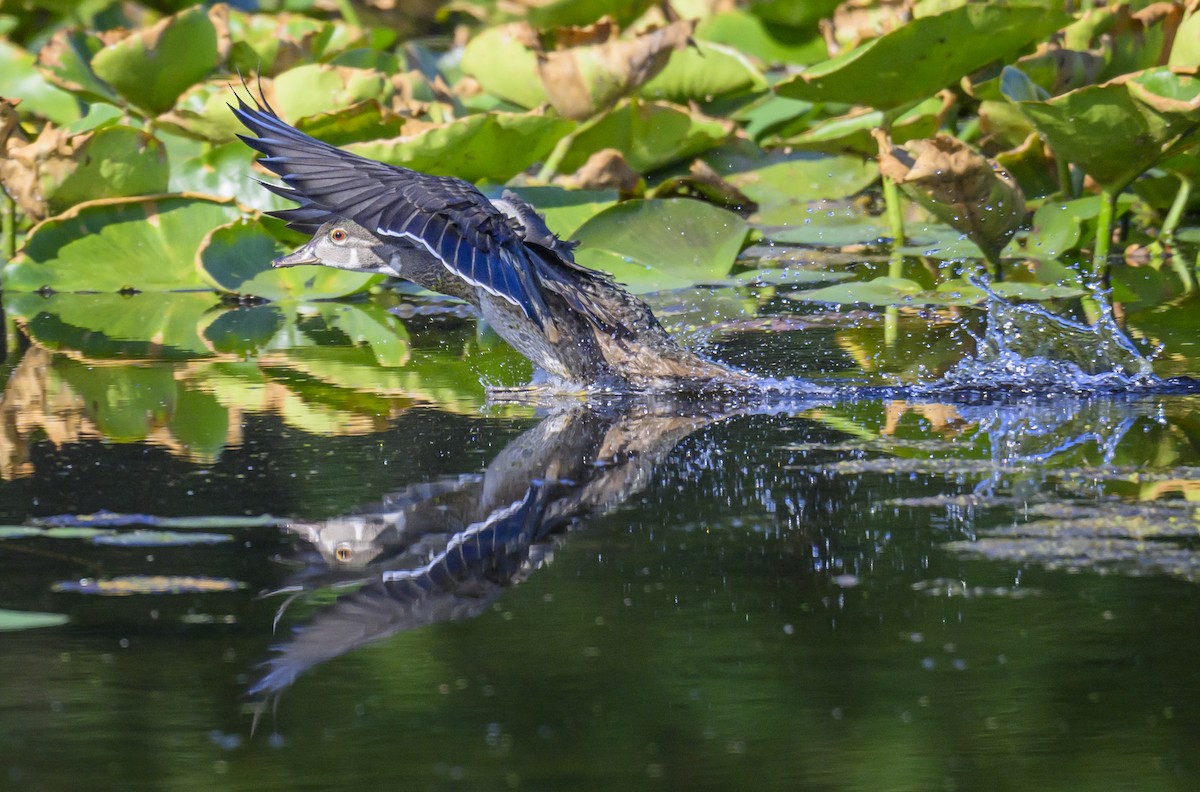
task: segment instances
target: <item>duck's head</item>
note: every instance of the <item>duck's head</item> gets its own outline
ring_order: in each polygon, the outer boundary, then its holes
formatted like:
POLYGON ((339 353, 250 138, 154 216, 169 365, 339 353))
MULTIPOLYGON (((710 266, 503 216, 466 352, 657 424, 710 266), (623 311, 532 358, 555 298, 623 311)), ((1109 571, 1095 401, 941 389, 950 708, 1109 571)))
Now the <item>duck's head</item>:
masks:
POLYGON ((338 219, 323 223, 309 242, 291 254, 276 259, 271 263, 275 267, 287 267, 310 264, 318 264, 345 270, 361 272, 391 272, 387 262, 379 255, 382 242, 360 225, 350 220, 338 219))

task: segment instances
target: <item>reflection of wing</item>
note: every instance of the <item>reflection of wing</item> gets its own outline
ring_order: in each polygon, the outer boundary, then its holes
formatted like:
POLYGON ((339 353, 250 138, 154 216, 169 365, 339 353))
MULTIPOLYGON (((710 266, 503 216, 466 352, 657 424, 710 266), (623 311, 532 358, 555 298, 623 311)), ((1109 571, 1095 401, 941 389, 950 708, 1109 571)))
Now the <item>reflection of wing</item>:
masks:
POLYGON ((524 498, 492 513, 484 520, 453 536, 441 552, 415 568, 386 571, 379 580, 347 596, 300 628, 267 663, 268 672, 250 689, 251 694, 276 693, 291 684, 297 676, 309 668, 351 650, 393 634, 427 624, 472 617, 484 609, 510 581, 529 572, 530 562, 542 554, 530 554, 530 545, 540 539, 547 525, 543 518, 546 505, 545 488, 537 483, 529 487, 524 498))

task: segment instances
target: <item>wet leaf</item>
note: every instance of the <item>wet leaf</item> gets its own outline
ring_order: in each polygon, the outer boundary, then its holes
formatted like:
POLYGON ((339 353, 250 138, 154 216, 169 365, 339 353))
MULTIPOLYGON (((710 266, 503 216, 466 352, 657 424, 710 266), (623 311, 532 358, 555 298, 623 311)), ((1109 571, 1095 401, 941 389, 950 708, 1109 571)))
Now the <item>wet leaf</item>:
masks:
POLYGON ((347 145, 347 149, 363 156, 429 173, 455 176, 470 181, 488 180, 503 182, 545 158, 561 138, 574 128, 574 122, 537 113, 479 113, 441 125, 431 125, 416 133, 388 140, 369 141, 347 145))
POLYGON ((559 172, 570 173, 580 169, 592 154, 605 148, 614 148, 621 152, 630 166, 639 173, 646 173, 680 160, 688 160, 724 141, 732 133, 732 124, 667 104, 635 100, 624 100, 610 112, 581 125, 559 167, 559 172))
POLYGON ((893 146, 885 133, 879 131, 876 136, 880 149, 880 169, 884 176, 892 179, 908 195, 952 227, 964 233, 983 250, 990 260, 994 261, 1025 218, 1024 197, 1018 185, 1007 172, 955 138, 942 134, 932 139, 908 141, 903 147, 893 146))
MULTIPOLYGON (((880 277, 870 280, 837 284, 819 289, 792 293, 787 298, 800 301, 845 304, 864 304, 876 306, 913 305, 969 306, 983 303, 989 298, 984 290, 964 280, 956 279, 942 282, 933 290, 925 290, 919 283, 906 278, 880 277)), ((1006 298, 1025 300, 1046 300, 1077 297, 1085 293, 1083 289, 1071 286, 1033 283, 998 283, 993 286, 994 292, 1006 298)))
POLYGON ((96 75, 136 106, 155 114, 168 111, 186 89, 204 79, 220 62, 217 30, 205 9, 197 6, 166 18, 153 26, 135 32, 95 53, 90 64, 96 75))
MULTIPOLYGON (((581 44, 540 52, 536 64, 537 74, 552 106, 565 117, 580 120, 587 119, 638 89, 665 68, 673 51, 687 47, 694 25, 691 21, 679 21, 626 38, 619 37, 619 28, 610 22, 601 22, 586 30, 572 31, 571 38, 581 40, 581 44)), ((566 38, 560 34, 559 42, 566 38)))
POLYGON ((797 212, 788 211, 785 216, 769 217, 761 222, 779 224, 780 228, 770 228, 765 232, 768 238, 779 243, 810 245, 828 248, 838 248, 851 245, 867 245, 879 243, 882 239, 890 237, 891 232, 885 218, 873 216, 855 207, 831 202, 815 202, 797 212))
POLYGON ((14 631, 64 625, 70 621, 69 617, 62 614, 20 611, 0 609, 0 632, 14 631))
POLYGON ((41 219, 87 200, 162 193, 167 189, 168 171, 166 153, 161 142, 139 130, 124 126, 109 126, 84 135, 71 136, 61 130, 46 126, 35 141, 21 145, 10 139, 7 155, 0 163, 0 179, 28 218, 41 219))
POLYGON ((879 277, 871 280, 842 283, 818 289, 790 293, 788 299, 801 301, 843 304, 891 305, 907 304, 916 300, 923 290, 920 284, 906 278, 886 277, 879 277))
POLYGON ((1192 71, 1178 71, 1163 67, 1123 76, 1102 85, 1085 87, 1042 102, 1022 101, 1018 105, 1057 154, 1076 164, 1111 193, 1119 192, 1135 178, 1161 160, 1195 143, 1194 133, 1200 128, 1200 81, 1192 71))
POLYGON ((1049 11, 1043 6, 970 4, 935 15, 919 18, 890 33, 815 66, 775 86, 780 94, 809 100, 847 102, 882 109, 897 107, 926 98, 997 58, 1009 58, 1024 47, 1061 27, 1069 19, 1062 13, 1049 11))
POLYGON ((355 273, 317 265, 278 269, 272 268, 271 260, 287 252, 274 237, 256 221, 240 218, 232 223, 212 229, 201 242, 196 254, 196 265, 204 278, 218 290, 275 301, 302 297, 306 299, 327 299, 341 297, 360 291, 381 280, 382 276, 365 273, 355 273))
POLYGON ((582 265, 609 272, 633 292, 648 292, 721 281, 728 274, 750 228, 738 215, 698 201, 683 199, 656 201, 634 200, 611 207, 585 223, 575 234, 581 243, 575 257, 582 265))
POLYGON ((36 69, 36 57, 13 44, 0 39, 0 96, 10 99, 20 99, 22 114, 31 113, 61 125, 69 123, 81 117, 78 102, 71 94, 52 84, 36 69))
POLYGON ((241 215, 236 205, 205 197, 183 196, 111 199, 87 202, 36 226, 30 233, 23 251, 3 269, 6 291, 118 291, 125 290, 158 291, 208 287, 194 266, 194 254, 205 234, 241 215))

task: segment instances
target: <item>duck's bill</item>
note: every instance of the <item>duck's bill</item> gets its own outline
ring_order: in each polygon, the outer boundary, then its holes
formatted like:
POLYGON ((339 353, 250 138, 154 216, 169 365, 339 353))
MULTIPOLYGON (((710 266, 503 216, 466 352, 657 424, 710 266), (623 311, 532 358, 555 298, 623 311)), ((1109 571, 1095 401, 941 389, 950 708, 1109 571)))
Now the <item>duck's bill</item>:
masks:
POLYGON ((285 256, 277 258, 272 261, 272 266, 278 268, 312 264, 320 264, 319 260, 312 251, 311 243, 300 248, 294 252, 285 256))

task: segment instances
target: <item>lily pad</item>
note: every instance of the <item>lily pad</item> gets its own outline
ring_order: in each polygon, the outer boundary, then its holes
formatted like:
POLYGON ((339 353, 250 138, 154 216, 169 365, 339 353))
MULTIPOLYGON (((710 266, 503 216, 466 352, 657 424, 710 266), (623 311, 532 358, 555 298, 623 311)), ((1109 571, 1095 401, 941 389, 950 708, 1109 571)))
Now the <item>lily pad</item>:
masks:
POLYGON ((62 614, 21 611, 17 611, 6 609, 0 609, 0 632, 24 630, 55 626, 60 626, 69 622, 69 617, 62 614))
POLYGON ((486 28, 470 40, 464 48, 461 63, 463 71, 477 80, 485 91, 522 107, 532 108, 549 103, 549 99, 537 75, 537 54, 526 45, 528 27, 518 24, 486 28), (505 68, 495 68, 502 63, 505 68))
MULTIPOLYGON (((914 305, 969 306, 985 302, 989 297, 984 290, 964 280, 956 279, 942 282, 932 291, 924 289, 920 284, 907 278, 881 277, 870 280, 836 284, 828 287, 790 294, 787 299, 809 302, 821 302, 841 304, 865 304, 875 306, 914 305)), ((1035 283, 998 283, 993 286, 994 292, 1009 299, 1030 300, 1048 300, 1082 296, 1086 292, 1078 287, 1035 283)))
MULTIPOLYGON (((870 132, 885 125, 884 112, 860 108, 848 114, 826 119, 814 125, 805 118, 798 119, 797 123, 777 127, 767 139, 767 145, 784 146, 836 154, 853 152, 873 159, 877 151, 877 146, 870 132)), ((946 103, 939 97, 931 97, 897 117, 889 128, 893 141, 899 144, 912 139, 931 137, 939 128, 942 115, 946 110, 946 103)))
POLYGON ((276 77, 272 85, 272 104, 282 117, 295 121, 305 117, 334 112, 372 99, 383 102, 390 102, 395 90, 391 82, 381 72, 323 64, 305 64, 286 71, 276 77))
POLYGON ((1085 87, 1045 101, 1022 101, 1018 105, 1056 153, 1077 165, 1113 194, 1119 192, 1135 178, 1161 160, 1196 142, 1195 133, 1200 127, 1200 81, 1191 70, 1179 70, 1163 67, 1124 76, 1101 85, 1085 87))
POLYGON ((725 95, 767 90, 767 80, 745 55, 730 47, 705 41, 695 41, 694 45, 673 52, 663 70, 640 88, 639 94, 647 98, 661 99, 684 104, 689 101, 706 102, 725 95))
POLYGON ((36 58, 21 48, 4 40, 0 40, 0 95, 9 99, 21 99, 21 112, 35 114, 61 125, 67 124, 80 118, 79 104, 74 96, 49 82, 35 67, 36 58))
POLYGON ((217 31, 206 10, 199 5, 164 19, 151 27, 135 32, 95 53, 90 65, 97 76, 136 106, 155 114, 169 110, 186 89, 204 79, 220 62, 217 31))
POLYGON ((1059 29, 1071 19, 1066 15, 1042 5, 1006 5, 969 3, 939 14, 918 18, 887 34, 811 68, 775 86, 781 95, 817 101, 847 102, 882 109, 893 108, 924 99, 996 59, 1010 58, 1024 47, 1059 29))
POLYGON ((357 292, 382 279, 379 275, 351 272, 317 265, 278 269, 272 268, 271 261, 286 252, 273 236, 256 221, 240 218, 232 223, 212 229, 201 242, 196 254, 196 265, 203 277, 219 290, 276 301, 295 298, 326 299, 341 297, 357 292))
POLYGON ((548 228, 562 239, 573 239, 576 231, 586 221, 617 202, 618 194, 616 190, 571 190, 556 186, 537 186, 512 188, 521 198, 531 204, 544 218, 548 228))
POLYGON ((559 140, 575 128, 575 122, 538 113, 497 113, 478 113, 442 125, 432 126, 418 133, 392 139, 357 143, 346 146, 348 150, 363 156, 429 173, 457 176, 468 181, 488 180, 503 182, 546 158, 559 140))
POLYGON ((240 216, 240 210, 231 202, 201 196, 175 195, 91 201, 78 205, 62 215, 48 219, 31 230, 23 251, 3 269, 6 291, 35 291, 39 290, 112 292, 126 290, 159 291, 209 288, 194 265, 195 252, 207 232, 240 216))
POLYGON ((722 281, 728 274, 749 230, 748 224, 737 214, 685 198, 655 201, 633 200, 611 207, 585 223, 575 234, 581 243, 575 257, 582 265, 609 272, 633 292, 650 292, 722 281))
POLYGON ((96 34, 80 31, 60 30, 53 35, 50 40, 38 53, 38 61, 48 79, 64 90, 86 101, 92 102, 97 101, 119 104, 120 100, 116 91, 93 71, 91 61, 95 54, 103 49, 104 43, 96 34))
POLYGON ((571 173, 582 167, 593 153, 606 148, 614 148, 621 152, 628 164, 633 170, 644 173, 666 165, 693 157, 723 142, 732 132, 732 124, 672 105, 626 99, 611 111, 581 125, 559 165, 558 172, 571 173))
POLYGON ((635 20, 654 4, 655 0, 552 0, 552 2, 536 6, 529 11, 530 21, 541 28, 588 25, 605 16, 611 16, 618 24, 625 25, 635 20))
MULTIPOLYGON (((730 46, 767 64, 812 64, 828 58, 826 45, 822 37, 814 30, 808 31, 767 23, 759 16, 743 10, 734 10, 709 16, 701 20, 695 32, 696 39, 730 46)), ((803 3, 807 7, 813 3, 803 3)))

